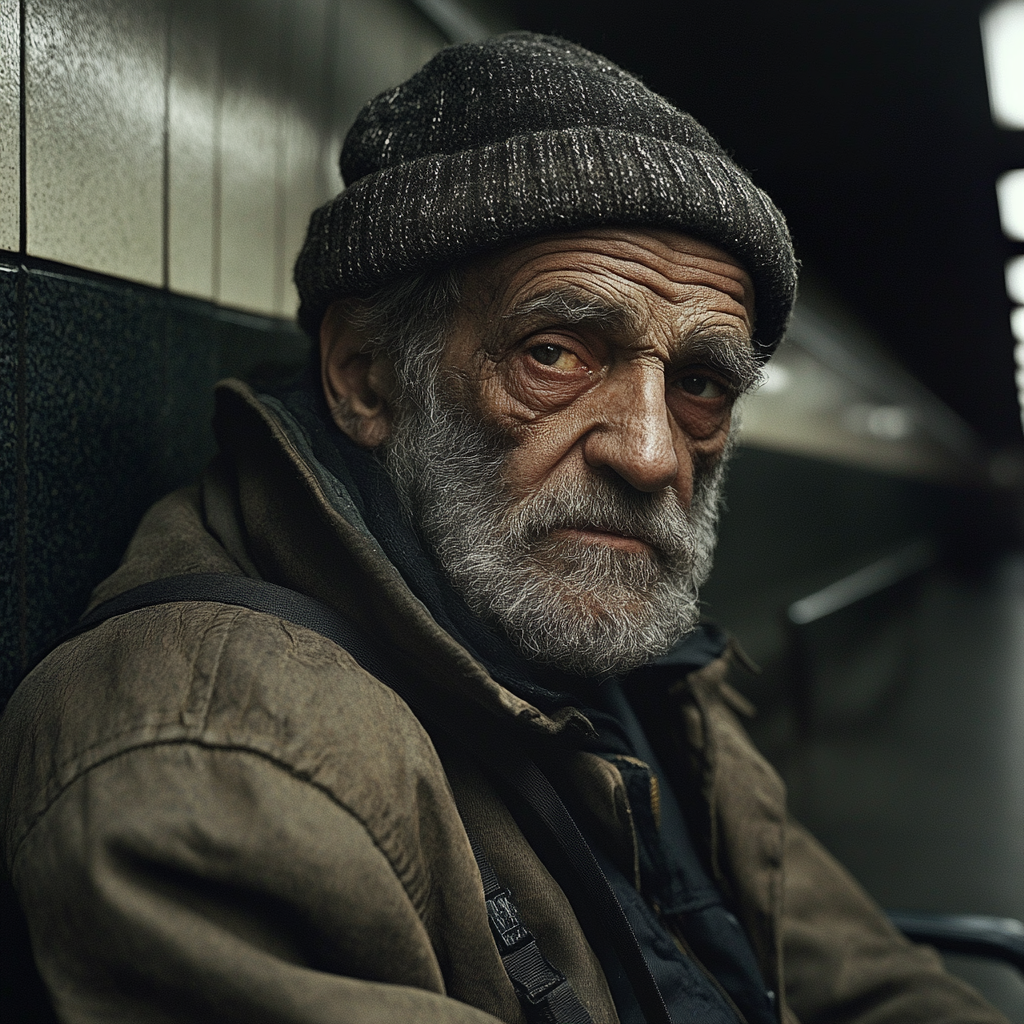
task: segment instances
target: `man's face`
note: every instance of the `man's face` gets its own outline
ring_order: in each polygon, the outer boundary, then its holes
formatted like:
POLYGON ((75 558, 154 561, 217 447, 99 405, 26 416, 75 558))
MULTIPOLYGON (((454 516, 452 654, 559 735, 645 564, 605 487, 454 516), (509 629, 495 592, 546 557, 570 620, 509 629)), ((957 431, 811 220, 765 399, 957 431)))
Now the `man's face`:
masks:
POLYGON ((696 624, 698 587, 710 567, 721 477, 735 396, 755 383, 759 371, 750 345, 754 297, 749 277, 733 259, 714 247, 668 231, 596 229, 527 242, 472 267, 464 282, 463 301, 441 360, 437 398, 424 394, 400 420, 384 454, 394 477, 443 569, 477 614, 501 628, 526 655, 580 674, 599 675, 633 668, 666 649, 696 624))

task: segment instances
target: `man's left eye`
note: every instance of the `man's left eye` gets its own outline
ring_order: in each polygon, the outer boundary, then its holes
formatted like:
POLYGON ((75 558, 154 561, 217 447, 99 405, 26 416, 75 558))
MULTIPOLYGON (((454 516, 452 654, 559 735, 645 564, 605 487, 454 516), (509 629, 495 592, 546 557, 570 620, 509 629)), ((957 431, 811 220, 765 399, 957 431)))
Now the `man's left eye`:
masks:
POLYGON ((563 370, 573 370, 582 365, 580 359, 572 352, 560 346, 552 344, 544 344, 530 348, 529 353, 535 360, 543 365, 563 370))
POLYGON ((726 395, 726 388, 711 377, 700 375, 689 375, 681 378, 678 383, 681 388, 692 396, 708 399, 716 399, 726 395))

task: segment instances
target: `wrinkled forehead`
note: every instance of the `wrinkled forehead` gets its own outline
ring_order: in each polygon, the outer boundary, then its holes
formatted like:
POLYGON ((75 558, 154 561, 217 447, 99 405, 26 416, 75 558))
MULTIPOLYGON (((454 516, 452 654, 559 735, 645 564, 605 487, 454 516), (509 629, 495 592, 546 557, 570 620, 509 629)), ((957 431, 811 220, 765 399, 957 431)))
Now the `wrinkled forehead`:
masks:
MULTIPOLYGON (((620 302, 623 287, 629 287, 632 294, 648 295, 652 300, 680 303, 703 291, 744 320, 752 333, 755 311, 753 282, 740 261, 716 245, 670 230, 603 227, 542 236, 514 244, 491 254, 466 262, 463 296, 468 311, 494 317, 525 308, 553 290, 573 290, 584 296, 590 293, 595 302, 613 308, 620 302)), ((623 316, 638 315, 638 311, 623 310, 623 316)))

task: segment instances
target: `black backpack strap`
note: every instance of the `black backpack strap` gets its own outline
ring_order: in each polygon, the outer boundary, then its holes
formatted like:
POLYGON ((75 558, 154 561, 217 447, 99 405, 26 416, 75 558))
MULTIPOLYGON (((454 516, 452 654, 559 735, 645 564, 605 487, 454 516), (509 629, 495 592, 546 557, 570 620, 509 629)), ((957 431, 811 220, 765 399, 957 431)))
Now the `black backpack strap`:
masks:
POLYGON ((385 671, 378 647, 367 640, 363 632, 325 603, 291 589, 265 581, 224 573, 194 573, 154 580, 118 594, 87 612, 36 659, 32 667, 63 643, 93 628, 109 618, 154 605, 178 602, 211 602, 243 607, 253 611, 271 614, 317 632, 344 648, 367 670, 390 685, 376 670, 385 671))
POLYGON ((492 867, 484 855, 474 834, 466 830, 481 874, 490 928, 507 974, 512 982, 528 1020, 533 1024, 592 1024, 591 1018, 576 996, 564 975, 543 956, 532 933, 524 926, 509 890, 501 886, 492 867))
MULTIPOLYGON (((381 646, 373 642, 356 625, 319 600, 278 585, 241 576, 218 573, 200 573, 164 578, 128 590, 92 609, 45 653, 113 616, 158 604, 193 601, 234 605, 270 614, 313 630, 348 651, 361 666, 400 695, 428 729, 438 731, 469 752, 529 807, 575 872, 587 900, 608 928, 609 938, 626 973, 648 1024, 672 1024, 668 1009, 620 903, 570 812, 538 765, 518 746, 479 736, 472 730, 456 731, 428 702, 428 695, 411 689, 405 679, 398 676, 381 646)), ((571 1007, 559 1005, 556 1012, 551 1004, 535 1010, 520 996, 529 1021, 573 1024, 590 1020, 574 993, 572 999, 583 1016, 568 1016, 571 1007)), ((514 961, 525 963, 519 981, 508 971, 518 994, 542 985, 543 968, 525 954, 514 961)), ((561 1002, 572 989, 557 982, 548 991, 561 1002)), ((493 878, 493 869, 478 855, 478 866, 493 878)))

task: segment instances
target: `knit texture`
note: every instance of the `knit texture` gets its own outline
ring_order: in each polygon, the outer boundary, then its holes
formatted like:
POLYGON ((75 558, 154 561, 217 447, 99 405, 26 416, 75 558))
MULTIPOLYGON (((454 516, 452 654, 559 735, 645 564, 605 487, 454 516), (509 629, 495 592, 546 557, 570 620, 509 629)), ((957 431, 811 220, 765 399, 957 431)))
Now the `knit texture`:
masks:
POLYGON ((348 134, 339 161, 347 189, 315 212, 295 269, 302 327, 315 337, 327 305, 337 297, 366 294, 399 277, 432 270, 524 238, 603 225, 674 229, 720 246, 742 263, 754 282, 756 309, 755 344, 768 355, 785 332, 796 290, 796 262, 783 215, 692 116, 678 109, 611 62, 562 39, 513 32, 490 40, 445 48, 409 80, 366 104, 348 134))

